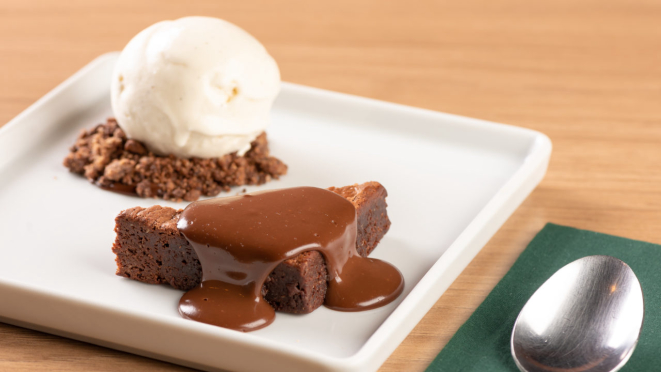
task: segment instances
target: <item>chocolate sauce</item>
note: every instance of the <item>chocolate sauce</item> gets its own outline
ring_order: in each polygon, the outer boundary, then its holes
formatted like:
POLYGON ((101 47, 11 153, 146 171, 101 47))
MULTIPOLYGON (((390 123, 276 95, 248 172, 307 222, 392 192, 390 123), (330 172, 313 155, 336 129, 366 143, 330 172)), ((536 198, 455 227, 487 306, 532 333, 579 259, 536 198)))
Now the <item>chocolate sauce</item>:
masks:
POLYGON ((108 185, 102 185, 99 183, 94 183, 103 190, 115 192, 121 194, 135 196, 133 195, 137 195, 136 190, 136 185, 128 185, 120 183, 111 183, 108 185))
POLYGON ((194 202, 184 210, 178 222, 178 228, 195 249, 202 267, 202 283, 185 294, 180 300, 179 310, 183 317, 202 322, 243 331, 257 330, 270 324, 275 318, 275 310, 262 298, 261 289, 268 275, 283 261, 306 251, 317 250, 324 256, 330 280, 326 298, 326 307, 342 311, 362 311, 382 306, 395 300, 403 289, 403 279, 400 272, 390 264, 379 260, 361 257, 356 250, 357 221, 354 205, 341 196, 327 190, 311 187, 298 187, 194 202))
POLYGON ((393 301, 400 295, 403 290, 404 284, 402 276, 398 269, 386 262, 376 259, 363 257, 356 255, 349 258, 342 269, 341 275, 330 280, 325 300, 325 306, 334 310, 351 312, 368 310, 380 307, 393 301))

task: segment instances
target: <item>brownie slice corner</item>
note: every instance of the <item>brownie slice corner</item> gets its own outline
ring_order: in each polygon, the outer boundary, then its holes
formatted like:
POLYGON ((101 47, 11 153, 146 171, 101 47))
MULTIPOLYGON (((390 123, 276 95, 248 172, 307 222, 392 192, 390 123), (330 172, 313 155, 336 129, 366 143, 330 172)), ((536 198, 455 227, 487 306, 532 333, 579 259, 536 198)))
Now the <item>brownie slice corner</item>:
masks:
POLYGON ((112 249, 116 255, 117 275, 152 284, 168 284, 175 288, 187 290, 196 286, 201 280, 201 266, 196 254, 187 240, 179 231, 176 226, 179 216, 182 211, 156 205, 148 208, 136 207, 122 211, 115 219, 116 224, 115 228, 116 236, 112 249))

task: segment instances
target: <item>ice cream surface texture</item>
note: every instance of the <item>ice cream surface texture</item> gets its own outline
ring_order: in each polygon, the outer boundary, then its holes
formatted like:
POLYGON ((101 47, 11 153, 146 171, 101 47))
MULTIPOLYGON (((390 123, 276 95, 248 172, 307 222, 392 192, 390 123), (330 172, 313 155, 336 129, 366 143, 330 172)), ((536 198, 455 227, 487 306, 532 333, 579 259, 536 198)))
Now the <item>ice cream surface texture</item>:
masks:
POLYGON ((128 137, 145 143, 151 151, 163 155, 171 154, 183 158, 197 157, 206 158, 217 157, 237 151, 241 155, 250 149, 250 144, 269 124, 271 106, 280 89, 280 74, 276 62, 256 39, 239 27, 220 19, 208 17, 187 17, 176 20, 159 22, 138 33, 122 51, 113 73, 111 88, 112 107, 117 121, 128 137))

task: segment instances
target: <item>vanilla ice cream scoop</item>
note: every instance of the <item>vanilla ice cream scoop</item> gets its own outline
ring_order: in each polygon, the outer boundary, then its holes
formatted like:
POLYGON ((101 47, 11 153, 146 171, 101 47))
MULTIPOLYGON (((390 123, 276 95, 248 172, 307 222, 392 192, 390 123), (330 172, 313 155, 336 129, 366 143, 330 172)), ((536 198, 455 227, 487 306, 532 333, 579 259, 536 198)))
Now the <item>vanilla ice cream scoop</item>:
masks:
POLYGON ((143 142, 154 152, 162 155, 173 154, 180 157, 217 157, 236 151, 242 156, 250 148, 250 144, 269 124, 271 106, 279 91, 280 83, 279 70, 274 60, 257 40, 239 27, 220 19, 207 17, 187 17, 176 20, 159 22, 142 31, 131 40, 121 53, 113 74, 111 86, 112 107, 117 121, 128 137, 143 142))

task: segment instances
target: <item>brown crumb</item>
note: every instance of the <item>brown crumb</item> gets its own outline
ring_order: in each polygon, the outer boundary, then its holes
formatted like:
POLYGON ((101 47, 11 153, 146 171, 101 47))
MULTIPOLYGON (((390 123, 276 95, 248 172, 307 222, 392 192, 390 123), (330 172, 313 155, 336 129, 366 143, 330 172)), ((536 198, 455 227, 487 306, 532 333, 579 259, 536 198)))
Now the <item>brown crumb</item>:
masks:
POLYGON ((131 190, 141 197, 151 197, 177 201, 195 201, 201 196, 214 196, 223 191, 229 191, 231 186, 252 185, 259 185, 286 174, 287 166, 277 158, 270 156, 266 134, 262 133, 251 144, 251 148, 243 157, 234 153, 218 158, 194 158, 186 159, 173 156, 159 156, 152 153, 139 141, 128 139, 115 120, 110 117, 105 124, 101 124, 90 130, 82 131, 63 163, 71 172, 83 175, 92 182, 104 188, 131 190))
POLYGON ((128 140, 127 140, 124 146, 124 149, 129 152, 139 155, 146 155, 147 151, 143 144, 137 141, 130 139, 128 140))

